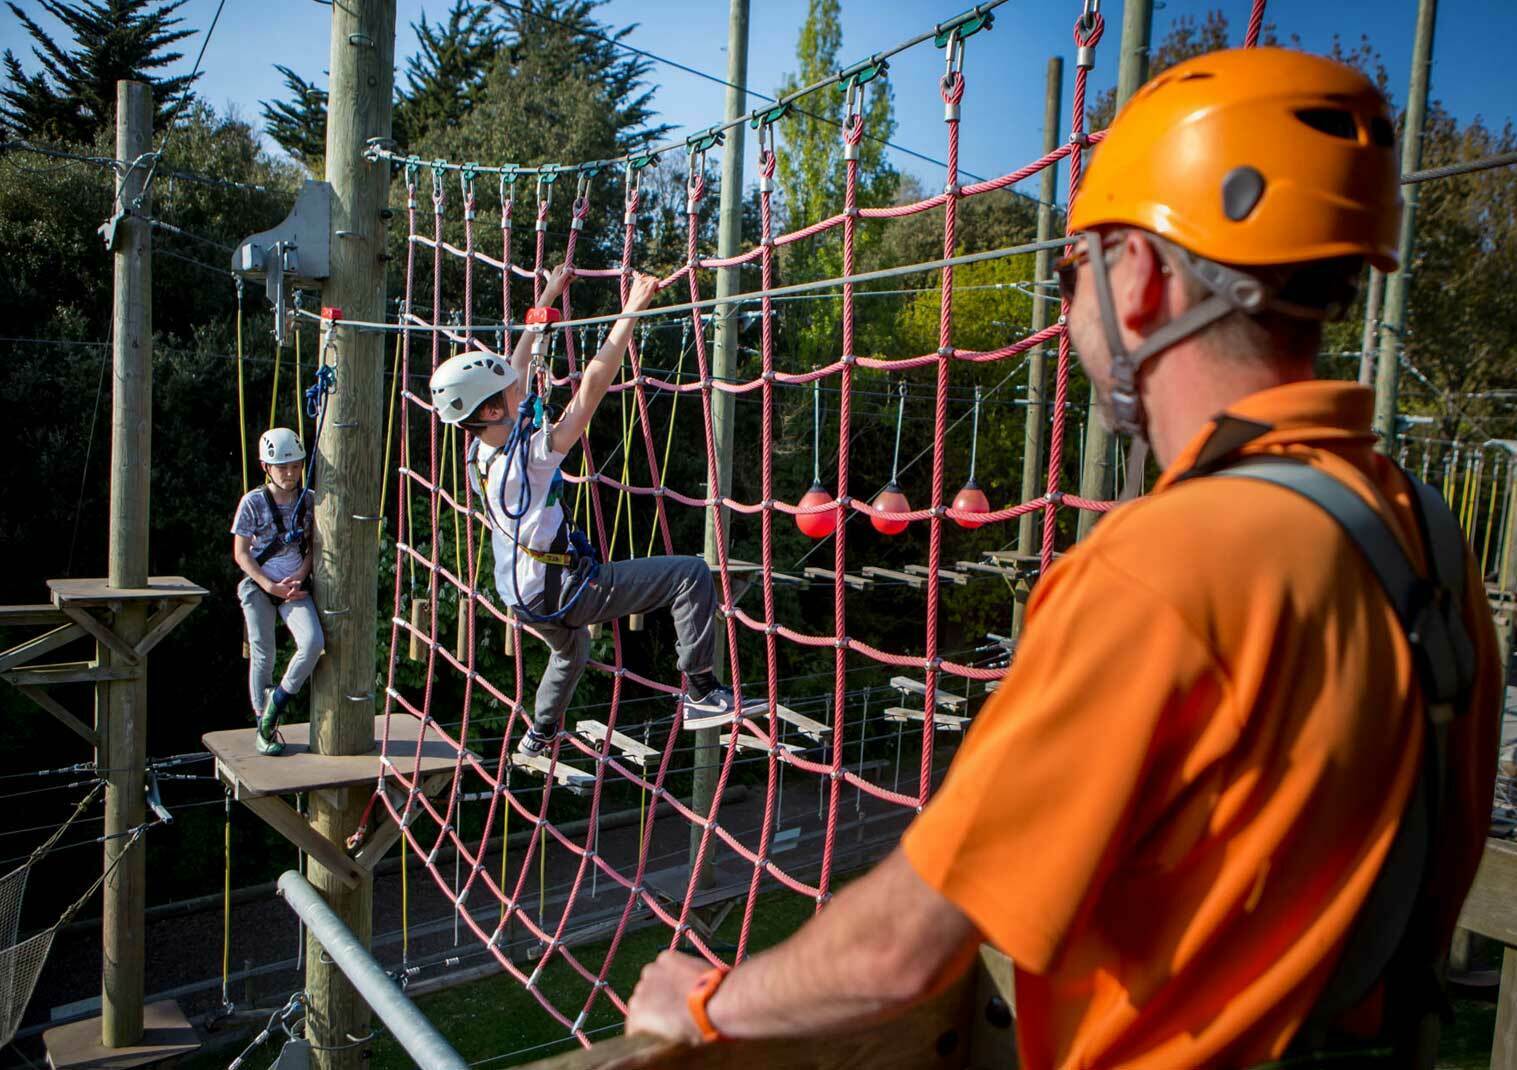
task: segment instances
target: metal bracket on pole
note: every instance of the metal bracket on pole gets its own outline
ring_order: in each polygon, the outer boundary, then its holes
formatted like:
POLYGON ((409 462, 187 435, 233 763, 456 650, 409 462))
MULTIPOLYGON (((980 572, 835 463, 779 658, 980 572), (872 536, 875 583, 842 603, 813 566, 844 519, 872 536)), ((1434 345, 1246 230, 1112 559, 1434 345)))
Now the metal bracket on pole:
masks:
POLYGON ((288 216, 278 226, 243 239, 232 254, 231 269, 238 277, 250 281, 262 280, 274 313, 274 335, 278 345, 284 346, 288 340, 287 295, 297 287, 318 288, 330 275, 330 248, 332 187, 326 182, 305 181, 288 216))

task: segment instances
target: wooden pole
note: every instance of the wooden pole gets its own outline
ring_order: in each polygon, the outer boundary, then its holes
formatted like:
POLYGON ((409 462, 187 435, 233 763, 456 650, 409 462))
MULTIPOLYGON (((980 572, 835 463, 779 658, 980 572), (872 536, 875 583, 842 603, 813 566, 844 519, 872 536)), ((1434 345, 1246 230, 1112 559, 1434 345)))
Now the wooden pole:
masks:
MULTIPOLYGON (((135 1045, 143 1035, 146 849, 129 834, 145 821, 147 682, 144 663, 132 679, 104 684, 97 693, 97 725, 102 737, 100 765, 107 770, 104 864, 110 871, 103 888, 101 1043, 110 1048, 135 1045)), ((152 389, 152 309, 151 226, 142 218, 130 213, 119 221, 114 256, 112 436, 108 576, 110 587, 139 588, 147 586, 152 389)), ((140 81, 117 82, 116 155, 121 161, 137 161, 151 149, 154 106, 150 87, 140 81)), ((144 189, 145 166, 127 167, 117 181, 117 208, 151 215, 151 202, 144 189)), ((129 600, 116 615, 113 631, 134 645, 145 633, 148 604, 129 600)), ((121 659, 100 643, 102 666, 121 659)))
MULTIPOLYGON (((1154 0, 1124 0, 1122 32, 1118 68, 1116 106, 1119 111, 1126 102, 1147 80, 1154 0)), ((1092 389, 1086 426, 1080 497, 1093 500, 1110 500, 1114 495, 1113 435, 1102 416, 1094 390, 1092 389)), ((1102 514, 1081 510, 1077 522, 1077 538, 1085 539, 1102 514)))
POLYGON ((1358 381, 1361 385, 1369 386, 1375 381, 1375 357, 1380 326, 1381 305, 1383 297, 1385 277, 1383 273, 1372 267, 1369 271, 1369 283, 1366 293, 1366 308, 1361 347, 1361 359, 1358 381))
MULTIPOLYGON (((719 211, 718 257, 731 257, 740 253, 743 188, 745 124, 739 124, 726 131, 719 211)), ((749 0, 730 0, 726 116, 730 123, 747 111, 746 98, 749 0)), ((702 815, 709 810, 717 781, 721 753, 718 727, 696 731, 691 808, 702 815)), ((718 486, 712 492, 726 498, 731 493, 735 403, 732 395, 714 390, 712 404, 718 486)), ((712 375, 718 380, 734 379, 737 367, 739 323, 737 305, 718 305, 712 375)), ((717 512, 708 510, 705 528, 704 556, 714 567, 718 559, 718 535, 725 532, 728 515, 723 508, 721 527, 717 523, 717 512)), ((719 301, 741 291, 739 267, 718 270, 716 295, 719 301)), ((701 829, 693 825, 690 831, 689 863, 693 867, 701 838, 701 829)), ((724 628, 717 626, 717 670, 724 660, 724 628)), ((710 851, 706 866, 698 880, 703 885, 709 883, 712 875, 710 851)))
MULTIPOLYGON (((1398 391, 1399 359, 1405 339, 1408 293, 1415 236, 1415 218, 1421 184, 1406 185, 1399 238, 1399 269, 1387 276, 1385 286, 1385 308, 1379 341, 1379 357, 1376 372, 1376 395, 1373 427, 1379 437, 1379 449, 1390 454, 1395 446, 1398 391)), ((1428 96, 1437 6, 1437 0, 1419 0, 1402 144, 1401 174, 1409 174, 1420 169, 1424 123, 1428 96)))
MULTIPOLYGON (((1035 352, 1029 364, 1021 501, 1025 502, 1037 497, 1045 479, 1044 439, 1047 410, 1045 388, 1049 347, 1043 346, 1035 352)), ((1044 154, 1054 152, 1061 143, 1062 56, 1053 56, 1047 63, 1044 128, 1044 154)), ((1041 244, 1053 238, 1058 166, 1057 161, 1042 171, 1036 237, 1041 244)), ((1037 287, 1052 276, 1052 250, 1040 249, 1035 256, 1035 294, 1032 307, 1032 332, 1036 333, 1047 327, 1051 294, 1037 287)), ((1038 509, 1024 514, 1019 518, 1017 549, 1020 554, 1036 553, 1039 547, 1038 509)), ((1026 605, 1017 599, 1013 605, 1012 637, 1020 635, 1026 605)))
MULTIPOLYGON (((313 676, 311 745, 320 754, 363 754, 373 746, 378 574, 372 518, 379 513, 383 440, 382 337, 337 326, 324 341, 320 359, 335 366, 336 380, 316 449, 315 592, 325 631, 326 651, 313 676)), ((331 274, 323 293, 323 305, 339 307, 347 320, 383 320, 385 231, 381 217, 387 199, 388 169, 363 159, 368 139, 390 137, 396 10, 396 0, 348 0, 332 5, 326 173, 332 188, 331 274)), ((368 1034, 369 1010, 314 936, 306 935, 307 1029, 316 1070, 353 1070, 365 1061, 366 1051, 346 1038, 368 1034)), ((313 859, 307 877, 360 942, 368 947, 372 930, 372 877, 368 874, 351 890, 313 859)), ((319 834, 340 846, 357 827, 370 787, 310 793, 310 823, 319 834)))

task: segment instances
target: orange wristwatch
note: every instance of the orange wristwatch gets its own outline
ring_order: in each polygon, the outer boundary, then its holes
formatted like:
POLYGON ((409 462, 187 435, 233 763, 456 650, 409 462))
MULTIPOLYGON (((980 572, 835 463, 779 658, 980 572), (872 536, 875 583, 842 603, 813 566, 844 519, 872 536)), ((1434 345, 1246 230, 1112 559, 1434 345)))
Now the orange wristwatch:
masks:
POLYGON ((702 1042, 711 1043, 724 1039, 721 1033, 712 1023, 707 1012, 707 1006, 729 972, 727 967, 719 966, 709 970, 701 975, 687 997, 687 1004, 690 1014, 700 1033, 702 1042))

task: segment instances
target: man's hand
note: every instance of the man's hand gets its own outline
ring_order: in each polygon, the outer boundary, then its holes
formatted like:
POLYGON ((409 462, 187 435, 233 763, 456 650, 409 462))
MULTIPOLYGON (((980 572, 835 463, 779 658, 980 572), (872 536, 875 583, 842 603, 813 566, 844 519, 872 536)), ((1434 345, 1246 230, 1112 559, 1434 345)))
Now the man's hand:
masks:
POLYGON ((294 592, 299 589, 298 584, 291 580, 272 581, 266 589, 271 597, 284 601, 290 600, 295 596, 294 592))
POLYGON ((286 595, 286 601, 300 601, 309 597, 309 592, 304 588, 302 580, 293 578, 286 582, 290 592, 286 595))
POLYGON ((690 1015, 687 1001, 698 980, 711 966, 703 959, 667 949, 644 968, 628 1005, 626 1032, 651 1034, 694 1045, 701 1043, 700 1031, 690 1015))
POLYGON ((562 263, 551 270, 546 279, 539 302, 540 306, 546 307, 552 304, 568 287, 574 277, 574 269, 568 265, 562 263))

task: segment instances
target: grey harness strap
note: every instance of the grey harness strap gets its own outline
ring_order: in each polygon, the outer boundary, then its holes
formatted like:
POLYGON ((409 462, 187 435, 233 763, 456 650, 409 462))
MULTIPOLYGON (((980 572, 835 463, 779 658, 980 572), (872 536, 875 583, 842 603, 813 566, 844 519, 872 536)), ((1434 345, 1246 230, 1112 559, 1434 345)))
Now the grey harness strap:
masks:
MULTIPOLYGON (((1410 646, 1424 699, 1428 729, 1423 768, 1384 864, 1351 930, 1341 958, 1300 1034, 1297 1047, 1312 1050, 1321 1046, 1333 1024, 1368 995, 1396 962, 1421 902, 1434 833, 1440 827, 1447 770, 1446 738, 1449 721, 1464 710, 1475 673, 1474 645, 1462 617, 1467 545, 1456 520, 1436 490, 1403 472, 1415 494, 1431 573, 1426 578, 1417 572, 1386 522, 1361 497, 1329 475, 1302 462, 1270 457, 1245 460, 1213 474, 1270 483, 1303 496, 1331 516, 1362 554, 1394 610, 1410 646)), ((1431 963, 1400 962, 1398 966, 1423 972, 1406 980, 1413 986, 1433 984, 1431 963)), ((1421 1017, 1435 1009, 1427 1004, 1416 1011, 1421 1017)), ((1391 1023, 1397 1028, 1417 1023, 1391 1023)))

